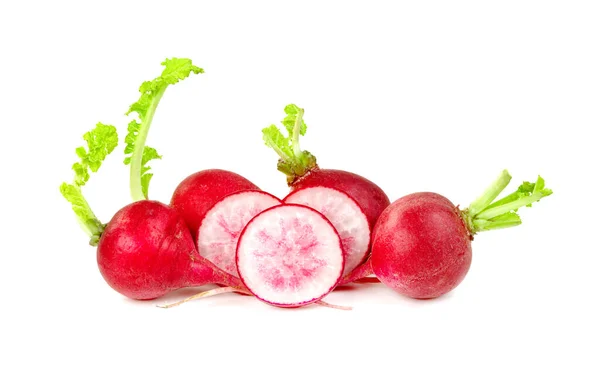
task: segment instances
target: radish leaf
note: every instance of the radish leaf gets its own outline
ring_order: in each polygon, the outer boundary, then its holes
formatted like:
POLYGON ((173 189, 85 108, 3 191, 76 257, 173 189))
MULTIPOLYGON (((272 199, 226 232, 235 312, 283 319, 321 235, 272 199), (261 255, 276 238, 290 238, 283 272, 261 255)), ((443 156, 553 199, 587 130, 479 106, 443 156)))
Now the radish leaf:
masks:
POLYGON ((276 125, 271 125, 262 129, 263 139, 266 145, 271 148, 279 155, 278 170, 285 174, 290 185, 298 178, 302 176, 317 166, 316 159, 310 152, 300 150, 299 137, 305 135, 307 127, 303 119, 304 110, 293 104, 289 104, 284 109, 286 116, 281 122, 287 132, 287 136, 283 135, 276 125))
POLYGON ((494 201, 499 195, 510 183, 511 177, 508 171, 504 170, 495 182, 490 185, 486 191, 465 210, 461 211, 464 220, 472 234, 482 231, 513 227, 521 224, 521 219, 517 212, 520 207, 531 207, 533 203, 553 194, 552 190, 545 188, 545 181, 540 175, 535 183, 529 182, 523 182, 516 191, 501 199, 494 201))
POLYGON ((130 166, 130 184, 132 199, 136 201, 148 198, 148 192, 149 184, 153 174, 149 172, 151 167, 147 165, 150 160, 162 158, 155 149, 144 145, 147 137, 155 111, 167 87, 187 78, 192 73, 197 74, 205 72, 200 68, 193 65, 191 59, 181 58, 166 59, 162 64, 164 69, 160 76, 150 81, 145 81, 139 88, 141 95, 138 101, 132 104, 126 114, 137 113, 138 119, 128 123, 128 134, 125 139, 126 146, 124 151, 125 155, 124 163, 130 166))
POLYGON ((81 226, 90 238, 90 244, 96 246, 100 236, 104 229, 104 226, 95 215, 83 195, 81 189, 87 182, 90 176, 89 171, 97 172, 108 154, 110 154, 116 147, 118 143, 118 135, 115 126, 98 123, 94 129, 84 134, 83 138, 87 143, 87 150, 83 147, 77 147, 76 153, 80 160, 72 166, 75 176, 72 184, 62 183, 60 187, 60 191, 64 198, 71 204, 81 226))

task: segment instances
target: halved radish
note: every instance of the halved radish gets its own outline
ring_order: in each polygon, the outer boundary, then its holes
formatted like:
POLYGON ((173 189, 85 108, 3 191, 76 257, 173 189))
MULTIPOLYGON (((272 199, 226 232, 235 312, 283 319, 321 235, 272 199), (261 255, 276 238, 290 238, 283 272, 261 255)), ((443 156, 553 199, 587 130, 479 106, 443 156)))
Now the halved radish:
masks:
POLYGON ((202 221, 198 230, 197 243, 200 255, 204 257, 226 272, 237 277, 238 275, 235 260, 236 248, 239 236, 246 225, 254 216, 271 207, 282 203, 279 199, 265 192, 259 191, 242 191, 225 197, 214 205, 206 214, 202 221))
POLYGON ((307 187, 291 193, 284 199, 284 203, 289 204, 298 204, 308 206, 323 214, 333 225, 340 236, 345 259, 345 268, 343 274, 344 277, 349 274, 357 267, 366 260, 369 252, 370 234, 370 229, 368 220, 365 214, 355 200, 350 197, 345 193, 335 189, 321 186, 307 187))
POLYGON ((192 235, 194 241, 197 241, 197 233, 200 225, 206 214, 211 207, 228 195, 242 191, 257 190, 261 189, 239 174, 230 171, 219 169, 206 169, 195 173, 185 178, 177 187, 172 196, 170 204, 184 219, 192 235))
POLYGON ((279 205, 266 210, 256 216, 247 224, 238 241, 236 259, 239 276, 248 289, 260 300, 273 305, 283 307, 298 307, 318 301, 334 289, 341 278, 344 267, 344 257, 339 236, 332 224, 320 213, 308 207, 300 205, 279 205))

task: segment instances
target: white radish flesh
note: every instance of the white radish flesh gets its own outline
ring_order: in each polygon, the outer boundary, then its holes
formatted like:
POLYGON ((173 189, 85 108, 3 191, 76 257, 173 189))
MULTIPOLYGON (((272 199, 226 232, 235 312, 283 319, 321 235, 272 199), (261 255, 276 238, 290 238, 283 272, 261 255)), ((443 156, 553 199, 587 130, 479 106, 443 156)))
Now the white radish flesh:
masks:
POLYGON ((242 230, 251 219, 264 210, 282 203, 279 199, 267 193, 259 191, 244 191, 227 196, 213 206, 206 214, 199 227, 197 244, 200 254, 224 271, 237 277, 238 273, 235 263, 235 256, 237 243, 242 230))
POLYGON ((287 196, 283 201, 288 204, 299 204, 308 206, 322 213, 334 226, 341 238, 345 259, 345 268, 343 276, 347 275, 351 272, 365 260, 369 252, 370 236, 370 230, 368 220, 363 211, 355 201, 344 193, 334 189, 326 187, 308 187, 294 192, 287 196))
POLYGON ((239 239, 236 256, 239 275, 246 287, 259 299, 273 305, 284 307, 296 307, 316 302, 333 290, 341 278, 344 267, 344 259, 340 238, 333 226, 324 216, 313 209, 299 205, 281 205, 270 208, 259 214, 249 222, 239 239))

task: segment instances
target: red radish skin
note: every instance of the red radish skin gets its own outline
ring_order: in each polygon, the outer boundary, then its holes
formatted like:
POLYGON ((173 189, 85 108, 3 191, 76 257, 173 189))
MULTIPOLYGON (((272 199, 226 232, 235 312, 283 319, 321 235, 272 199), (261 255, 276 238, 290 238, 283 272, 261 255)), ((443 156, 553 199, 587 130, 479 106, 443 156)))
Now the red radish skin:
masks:
POLYGON ((424 192, 412 194, 401 198, 390 205, 381 215, 375 227, 371 260, 373 271, 382 282, 400 293, 418 299, 436 298, 454 289, 465 277, 470 267, 472 256, 471 245, 472 235, 462 219, 459 209, 445 197, 435 193, 424 192))
POLYGON ((243 287, 240 280, 220 270, 210 262, 200 256, 194 244, 190 233, 183 219, 175 210, 160 202, 143 200, 127 205, 116 213, 106 227, 100 239, 97 252, 97 260, 100 272, 108 284, 116 291, 129 298, 141 300, 155 299, 171 291, 184 287, 199 286, 214 283, 235 287, 243 287))
POLYGON ((214 205, 206 214, 199 227, 197 244, 200 255, 207 259, 224 271, 237 277, 237 270, 235 258, 238 239, 243 229, 252 218, 261 212, 273 206, 279 205, 283 202, 274 196, 262 191, 243 191, 226 196, 214 205))
POLYGON ((247 179, 233 172, 217 169, 208 169, 193 174, 184 179, 177 187, 172 197, 170 204, 184 219, 192 235, 194 241, 196 241, 198 229, 204 217, 210 208, 219 201, 226 196, 240 191, 259 190, 259 188, 247 179))
POLYGON ((292 182, 291 187, 292 191, 300 190, 309 187, 321 186, 335 189, 345 193, 351 197, 358 204, 365 214, 369 222, 369 226, 373 228, 379 216, 386 207, 390 205, 390 200, 383 190, 373 182, 359 175, 349 172, 341 170, 321 169, 317 167, 312 169, 308 173, 292 182))
POLYGON ((344 276, 348 275, 356 268, 365 261, 370 251, 370 238, 371 232, 367 218, 364 212, 356 202, 350 196, 345 193, 335 189, 321 186, 316 187, 307 187, 290 193, 283 201, 288 204, 298 204, 307 206, 312 208, 323 214, 333 225, 340 236, 344 253, 345 263, 344 276))
POLYGON ((336 287, 341 278, 344 266, 344 259, 340 238, 332 224, 321 214, 311 208, 300 205, 281 205, 267 209, 252 219, 244 229, 238 242, 236 260, 239 276, 246 287, 260 300, 275 306, 291 308, 303 306, 319 301, 336 287))

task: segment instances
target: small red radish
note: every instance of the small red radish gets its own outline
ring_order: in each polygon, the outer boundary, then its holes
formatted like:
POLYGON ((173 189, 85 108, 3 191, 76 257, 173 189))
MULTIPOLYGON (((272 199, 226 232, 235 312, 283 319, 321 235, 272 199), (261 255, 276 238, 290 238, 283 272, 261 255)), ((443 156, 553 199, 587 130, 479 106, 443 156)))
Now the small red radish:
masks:
POLYGON ((266 145, 276 151, 280 158, 278 162, 278 170, 286 174, 288 184, 293 191, 309 187, 326 187, 341 191, 351 197, 363 211, 367 218, 371 228, 375 225, 377 218, 386 207, 390 204, 390 200, 381 188, 371 181, 359 175, 342 170, 322 169, 317 164, 316 157, 307 151, 301 151, 299 143, 299 137, 305 134, 307 127, 303 120, 304 110, 293 104, 289 104, 284 110, 287 115, 282 122, 288 133, 286 138, 274 124, 263 129, 263 138, 266 145))
POLYGON ((237 276, 237 269, 235 261, 236 248, 239 237, 243 229, 252 218, 266 209, 281 204, 281 200, 267 193, 260 191, 243 191, 226 196, 215 204, 211 209, 207 211, 199 226, 197 244, 200 255, 204 257, 229 274, 237 276))
POLYGON ((260 190, 257 186, 242 176, 230 171, 217 169, 209 169, 194 173, 186 178, 179 184, 174 192, 170 203, 172 207, 182 215, 192 234, 194 240, 198 239, 198 229, 207 212, 219 201, 228 195, 242 191, 260 190))
POLYGON ((371 262, 374 273, 385 284, 400 293, 418 299, 436 298, 450 291, 460 284, 469 270, 472 256, 471 242, 477 232, 513 227, 522 223, 516 211, 552 194, 551 190, 545 188, 545 181, 539 176, 536 183, 525 182, 517 191, 495 202, 494 201, 509 184, 511 177, 507 171, 503 171, 499 178, 474 202, 466 210, 461 210, 446 198, 436 193, 426 192, 410 194, 392 203, 381 215, 374 229, 371 262))
POLYGON ((301 151, 298 138, 306 133, 306 125, 303 119, 304 110, 293 104, 284 107, 287 115, 282 122, 288 134, 286 138, 274 124, 263 129, 263 138, 267 146, 275 150, 279 156, 278 169, 286 175, 288 184, 293 192, 284 202, 298 202, 311 207, 322 212, 331 220, 335 227, 343 230, 341 238, 346 238, 345 249, 347 256, 347 266, 341 284, 349 283, 371 274, 368 259, 370 252, 369 242, 364 244, 365 237, 369 236, 380 214, 390 204, 390 200, 380 187, 371 181, 357 174, 341 170, 323 169, 317 165, 316 157, 307 151, 301 151), (357 220, 352 220, 333 210, 329 205, 334 198, 338 205, 345 204, 348 209, 354 209, 358 208, 361 212, 353 212, 357 220), (331 195, 341 193, 348 197, 324 197, 307 196, 317 191, 321 193, 331 195), (349 236, 357 239, 352 247, 348 242, 349 236), (365 217, 367 222, 368 232, 364 227, 365 217), (361 274, 356 274, 357 268, 361 274), (303 198, 302 202, 297 200, 303 198))
POLYGON ((108 284, 118 292, 132 299, 154 299, 176 289, 218 283, 226 286, 243 288, 240 280, 222 271, 207 260, 200 256, 194 244, 190 233, 183 219, 175 210, 159 202, 143 200, 128 205, 118 211, 107 225, 99 241, 97 253, 98 266, 102 275, 108 284))
POLYGON ((299 205, 279 205, 268 209, 254 217, 245 227, 238 241, 236 260, 239 276, 246 287, 259 299, 271 305, 282 307, 297 307, 317 302, 335 288, 341 279, 344 266, 344 257, 339 236, 332 224, 320 213, 308 207, 299 205))
POLYGON ((344 277, 349 274, 358 266, 365 261, 369 252, 370 236, 370 231, 368 219, 358 204, 353 199, 343 192, 327 187, 306 187, 291 193, 284 199, 284 203, 305 205, 313 208, 323 214, 333 225, 340 236, 345 259, 345 268, 343 274, 344 277))

